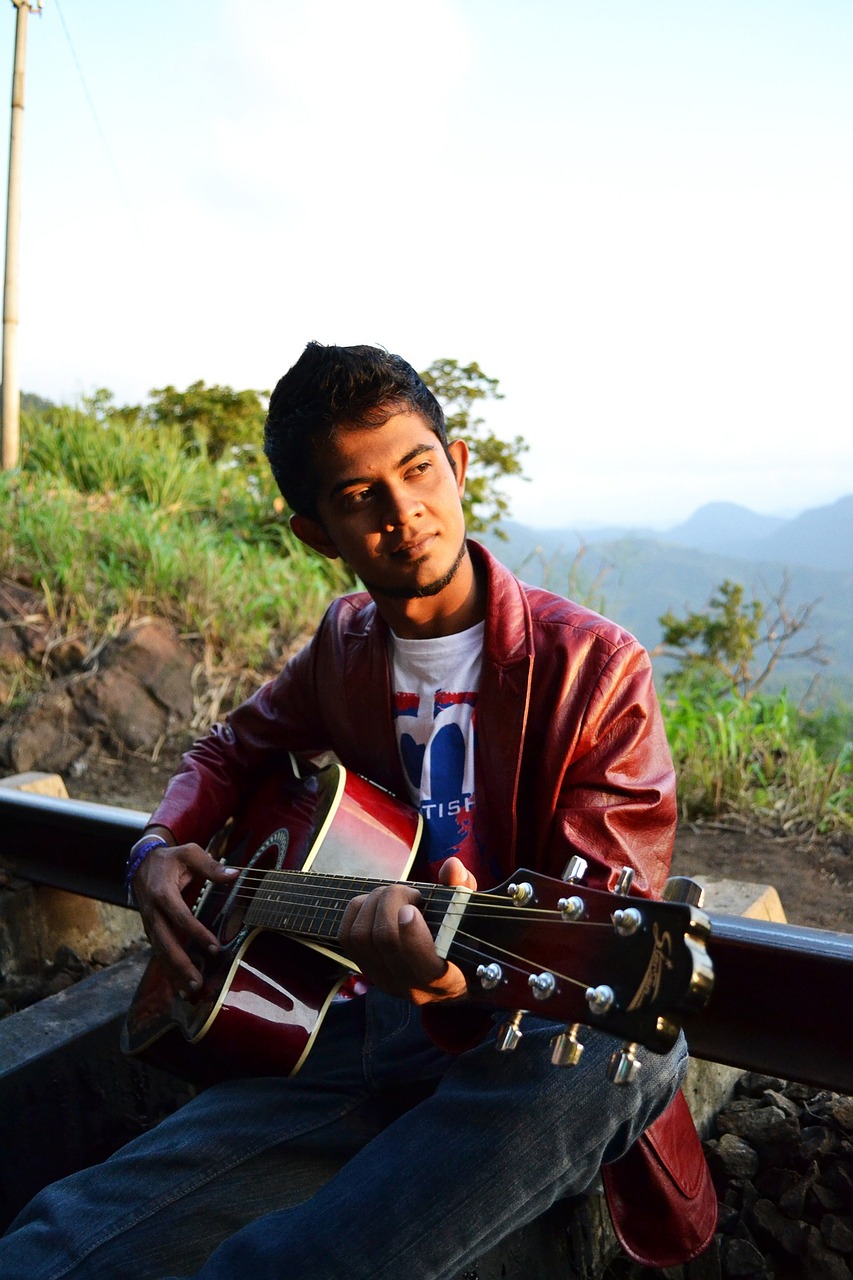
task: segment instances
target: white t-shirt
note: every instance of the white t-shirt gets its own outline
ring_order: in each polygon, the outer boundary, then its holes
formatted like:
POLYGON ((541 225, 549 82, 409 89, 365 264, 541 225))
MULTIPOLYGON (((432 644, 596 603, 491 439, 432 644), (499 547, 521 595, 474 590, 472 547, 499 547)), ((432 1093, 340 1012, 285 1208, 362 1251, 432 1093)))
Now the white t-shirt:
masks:
POLYGON ((475 875, 482 859, 473 834, 473 815, 475 802, 474 751, 476 736, 476 708, 482 660, 482 648, 485 624, 481 622, 468 630, 445 637, 415 640, 391 636, 392 704, 400 755, 411 799, 421 811, 427 831, 427 860, 434 869, 450 855, 459 856, 475 875))

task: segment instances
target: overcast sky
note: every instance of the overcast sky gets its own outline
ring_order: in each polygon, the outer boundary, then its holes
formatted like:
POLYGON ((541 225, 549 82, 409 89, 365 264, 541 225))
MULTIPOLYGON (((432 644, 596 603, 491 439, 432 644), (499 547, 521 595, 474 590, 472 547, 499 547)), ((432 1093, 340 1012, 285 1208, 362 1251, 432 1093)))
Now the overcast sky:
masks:
MULTIPOLYGON (((535 525, 672 525, 709 500, 736 501, 763 512, 794 513, 853 492, 853 154, 853 4, 844 0, 258 0, 45 0, 43 16, 29 18, 24 149, 20 352, 22 388, 68 403, 105 386, 123 403, 143 400, 151 388, 199 380, 269 390, 308 340, 381 343, 423 368, 439 356, 477 362, 501 383, 506 399, 486 412, 496 431, 527 438, 529 483, 512 485, 513 517, 535 525)), ((16 10, 0 7, 0 81, 4 172, 16 10)))

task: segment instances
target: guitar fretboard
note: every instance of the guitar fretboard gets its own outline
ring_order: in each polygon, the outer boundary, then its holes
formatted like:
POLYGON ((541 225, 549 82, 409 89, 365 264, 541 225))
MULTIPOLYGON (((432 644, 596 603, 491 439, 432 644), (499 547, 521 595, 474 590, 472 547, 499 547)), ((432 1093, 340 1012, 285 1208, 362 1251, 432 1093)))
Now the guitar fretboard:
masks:
MULTIPOLYGON (((245 915, 246 925, 314 939, 336 939, 347 905, 356 896, 367 893, 387 882, 361 878, 304 872, 274 870, 266 873, 258 885, 245 915)), ((429 884, 411 885, 421 891, 423 913, 433 933, 437 931, 453 893, 453 889, 429 884)))

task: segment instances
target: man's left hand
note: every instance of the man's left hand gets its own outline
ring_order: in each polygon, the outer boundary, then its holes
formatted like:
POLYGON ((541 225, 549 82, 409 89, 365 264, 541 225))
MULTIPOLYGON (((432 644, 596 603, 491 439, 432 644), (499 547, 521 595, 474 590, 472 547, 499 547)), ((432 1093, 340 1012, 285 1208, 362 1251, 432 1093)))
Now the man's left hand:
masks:
MULTIPOLYGON (((409 999, 418 1004, 461 999, 468 993, 465 978, 457 966, 441 958, 436 951, 433 938, 419 907, 421 895, 413 886, 402 883, 382 886, 365 895, 360 895, 348 904, 337 938, 345 954, 357 964, 364 975, 380 989, 390 994, 409 999)), ((443 864, 439 873, 439 883, 476 890, 476 881, 461 861, 453 856, 443 864)))

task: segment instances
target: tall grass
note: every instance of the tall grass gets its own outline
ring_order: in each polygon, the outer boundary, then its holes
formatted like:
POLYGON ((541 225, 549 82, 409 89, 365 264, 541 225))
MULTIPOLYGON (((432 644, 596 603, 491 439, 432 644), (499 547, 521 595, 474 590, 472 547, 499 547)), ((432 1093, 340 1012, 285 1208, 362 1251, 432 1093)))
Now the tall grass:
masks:
POLYGON ((103 423, 75 409, 61 408, 39 417, 23 416, 24 460, 20 474, 0 476, 0 572, 31 579, 49 595, 61 623, 95 636, 109 632, 116 620, 154 613, 170 618, 182 632, 203 637, 221 664, 261 669, 275 652, 315 625, 330 596, 352 584, 338 564, 321 560, 293 537, 263 463, 253 469, 213 465, 202 456, 183 453, 176 431, 103 423))
POLYGON ((703 690, 697 681, 663 701, 664 718, 679 780, 679 801, 683 817, 721 818, 732 816, 756 822, 773 832, 792 833, 853 829, 853 743, 842 735, 850 727, 840 715, 803 714, 784 696, 757 696, 749 700, 703 690))

